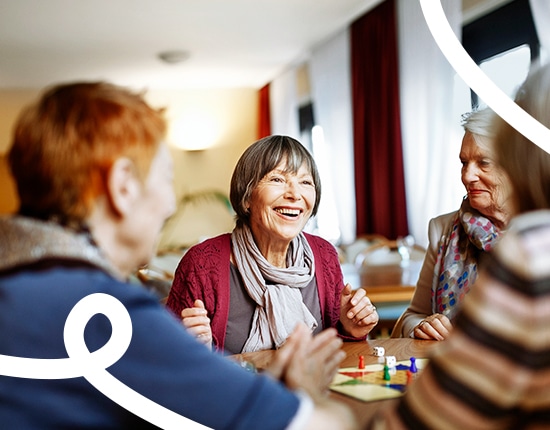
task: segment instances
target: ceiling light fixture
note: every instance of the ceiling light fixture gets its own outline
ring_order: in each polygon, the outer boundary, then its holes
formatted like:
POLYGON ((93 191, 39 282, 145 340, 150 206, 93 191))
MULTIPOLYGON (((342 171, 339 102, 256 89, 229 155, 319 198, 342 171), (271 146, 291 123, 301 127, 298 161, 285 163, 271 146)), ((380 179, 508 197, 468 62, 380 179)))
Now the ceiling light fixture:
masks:
POLYGON ((163 51, 158 54, 158 58, 162 61, 168 64, 178 64, 183 62, 188 59, 190 55, 189 52, 181 50, 173 50, 169 51, 163 51))

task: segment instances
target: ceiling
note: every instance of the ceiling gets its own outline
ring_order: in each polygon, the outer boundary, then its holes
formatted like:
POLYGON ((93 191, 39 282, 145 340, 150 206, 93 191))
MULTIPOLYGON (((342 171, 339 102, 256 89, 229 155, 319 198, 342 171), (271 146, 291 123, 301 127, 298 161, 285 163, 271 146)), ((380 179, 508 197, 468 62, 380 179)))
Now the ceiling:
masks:
POLYGON ((314 47, 348 25, 383 0, 0 0, 0 88, 40 88, 59 81, 104 79, 123 85, 151 89, 167 89, 217 87, 261 87, 282 72, 286 67, 302 58, 314 47), (158 53, 168 50, 185 50, 190 56, 180 64, 165 64, 158 59, 158 53))
MULTIPOLYGON (((104 79, 118 84, 147 89, 262 87, 292 64, 304 59, 313 48, 344 28, 384 0, 0 0, 0 88, 40 88, 59 81, 104 79), (188 60, 178 64, 165 64, 158 59, 158 53, 168 50, 183 50, 189 54, 188 60)), ((465 21, 511 0, 462 0, 465 21)))

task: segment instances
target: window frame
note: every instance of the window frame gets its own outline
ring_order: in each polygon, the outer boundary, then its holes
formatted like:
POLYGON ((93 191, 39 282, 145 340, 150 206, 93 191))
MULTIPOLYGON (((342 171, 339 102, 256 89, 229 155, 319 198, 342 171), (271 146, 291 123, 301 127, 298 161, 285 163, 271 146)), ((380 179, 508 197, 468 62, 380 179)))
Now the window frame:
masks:
MULTIPOLYGON (((530 6, 528 0, 515 0, 463 26, 462 31, 462 45, 475 62, 479 65, 486 60, 523 45, 528 45, 530 49, 530 60, 531 67, 538 62, 540 55, 540 44, 530 6)), ((471 90, 471 100, 472 108, 477 107, 479 102, 477 94, 471 90)))

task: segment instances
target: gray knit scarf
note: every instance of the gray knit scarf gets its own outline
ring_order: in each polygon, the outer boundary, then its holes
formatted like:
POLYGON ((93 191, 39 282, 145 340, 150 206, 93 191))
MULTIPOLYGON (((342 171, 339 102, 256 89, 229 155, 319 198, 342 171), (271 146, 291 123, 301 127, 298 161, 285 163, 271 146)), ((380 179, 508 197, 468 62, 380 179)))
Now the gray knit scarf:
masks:
POLYGON ((304 303, 299 289, 306 287, 310 282, 315 273, 313 252, 302 232, 291 242, 287 254, 287 268, 279 268, 272 265, 266 260, 259 250, 248 226, 234 228, 232 235, 232 241, 236 267, 242 276, 245 288, 249 295, 257 304, 253 318, 252 327, 242 352, 249 352, 280 347, 292 332, 298 322, 303 322, 313 330, 317 327, 317 322, 304 303))

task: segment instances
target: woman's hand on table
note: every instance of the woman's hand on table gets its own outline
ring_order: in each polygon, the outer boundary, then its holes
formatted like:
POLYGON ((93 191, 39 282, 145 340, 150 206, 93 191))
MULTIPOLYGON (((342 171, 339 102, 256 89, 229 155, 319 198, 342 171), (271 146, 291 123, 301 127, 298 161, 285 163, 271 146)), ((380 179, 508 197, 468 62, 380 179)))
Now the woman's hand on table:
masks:
POLYGON ((452 325, 449 319, 444 315, 436 313, 425 318, 414 328, 413 334, 415 338, 427 340, 445 340, 449 335, 452 330, 452 325))
POLYGON ((316 401, 326 396, 328 387, 346 354, 341 348, 343 342, 337 335, 337 331, 331 327, 314 336, 304 324, 299 324, 282 347, 275 352, 273 360, 266 369, 272 376, 283 381, 291 389, 301 389, 305 391, 316 401))
POLYGON ((379 317, 375 307, 371 302, 363 288, 359 288, 354 291, 349 283, 341 292, 340 321, 345 331, 353 337, 360 338, 364 337, 369 334, 379 321, 379 317))
POLYGON ((210 348, 212 347, 212 333, 210 324, 210 320, 207 314, 204 304, 201 300, 195 300, 194 307, 183 309, 181 313, 182 323, 191 334, 196 337, 197 340, 210 348))

